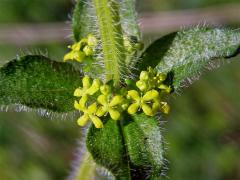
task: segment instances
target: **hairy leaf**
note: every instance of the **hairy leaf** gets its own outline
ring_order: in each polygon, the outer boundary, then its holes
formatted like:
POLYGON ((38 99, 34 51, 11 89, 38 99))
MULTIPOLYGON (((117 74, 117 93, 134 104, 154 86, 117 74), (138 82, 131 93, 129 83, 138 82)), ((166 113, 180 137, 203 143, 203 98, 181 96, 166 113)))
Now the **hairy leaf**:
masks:
POLYGON ((161 172, 163 165, 163 139, 161 133, 161 129, 160 129, 158 120, 156 118, 147 116, 143 114, 133 115, 132 120, 127 119, 124 123, 124 137, 130 162, 131 168, 133 170, 132 177, 139 179, 144 178, 142 179, 154 178, 158 178, 161 176, 161 172))
POLYGON ((136 4, 136 0, 120 0, 120 4, 119 2, 120 8, 120 14, 122 25, 123 31, 128 34, 127 35, 131 36, 135 36, 138 40, 142 37, 141 36, 140 30, 138 25, 136 9, 135 8, 136 4))
POLYGON ((119 120, 117 122, 111 119, 106 119, 105 118, 106 122, 103 129, 97 129, 92 125, 89 130, 86 141, 87 147, 93 158, 96 162, 98 164, 106 168, 113 173, 115 177, 128 178, 129 176, 129 171, 128 166, 127 157, 124 145, 124 141, 120 124, 119 120))
POLYGON ((174 74, 174 84, 175 88, 179 88, 181 84, 184 80, 188 80, 196 78, 203 69, 208 66, 210 62, 215 62, 221 58, 230 57, 237 55, 238 48, 240 47, 240 32, 232 30, 226 29, 211 28, 205 27, 198 27, 190 29, 171 34, 160 39, 154 42, 146 51, 142 56, 143 62, 140 66, 144 67, 148 61, 152 67, 156 67, 158 72, 167 72, 172 71, 174 74))
POLYGON ((42 108, 58 112, 66 112, 74 110, 73 105, 74 100, 73 93, 76 88, 81 85, 81 74, 73 68, 71 64, 53 61, 43 56, 26 56, 12 61, 3 66, 0 70, 0 105, 22 104, 32 108, 42 108))
POLYGON ((87 138, 87 146, 94 159, 98 164, 103 166, 113 173, 115 177, 126 177, 124 178, 132 177, 129 179, 139 179, 160 178, 161 172, 163 165, 163 141, 158 121, 152 117, 148 117, 142 114, 140 114, 132 117, 126 114, 123 121, 117 122, 111 119, 107 119, 103 129, 97 129, 93 126, 90 127, 87 138))
POLYGON ((138 62, 137 67, 137 73, 141 72, 142 71, 147 69, 145 68, 149 66, 153 67, 156 67, 163 58, 164 57, 166 53, 172 45, 173 42, 177 34, 176 32, 174 33, 172 33, 161 38, 150 45, 145 51, 140 58, 141 60, 138 62))
POLYGON ((72 19, 72 25, 74 37, 75 41, 78 41, 84 37, 86 37, 88 34, 93 33, 92 31, 96 25, 95 24, 96 22, 94 21, 95 15, 93 8, 92 9, 90 4, 88 4, 92 1, 88 2, 87 0, 77 0, 74 11, 72 19))

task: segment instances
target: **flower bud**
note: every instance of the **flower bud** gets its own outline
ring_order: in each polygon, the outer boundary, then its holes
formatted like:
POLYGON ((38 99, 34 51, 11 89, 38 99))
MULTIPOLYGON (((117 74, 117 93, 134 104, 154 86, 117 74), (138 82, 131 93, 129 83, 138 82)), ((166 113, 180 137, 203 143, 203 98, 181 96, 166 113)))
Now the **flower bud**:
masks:
POLYGON ((145 81, 149 79, 149 73, 146 71, 142 71, 140 75, 140 80, 145 81))

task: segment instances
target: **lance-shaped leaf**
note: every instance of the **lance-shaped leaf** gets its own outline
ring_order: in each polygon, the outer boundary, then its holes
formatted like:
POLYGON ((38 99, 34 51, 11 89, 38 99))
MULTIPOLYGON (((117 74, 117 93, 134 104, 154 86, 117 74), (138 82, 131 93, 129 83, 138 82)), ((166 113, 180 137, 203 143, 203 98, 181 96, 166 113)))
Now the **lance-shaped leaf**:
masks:
POLYGON ((73 68, 71 64, 53 61, 43 56, 26 56, 14 60, 10 62, 3 66, 0 70, 0 105, 22 104, 32 108, 42 108, 54 111, 61 112, 66 112, 74 110, 73 105, 74 99, 73 94, 75 89, 81 85, 81 74, 73 68))
POLYGON ((103 129, 97 129, 93 126, 90 127, 88 134, 86 143, 89 151, 96 162, 100 165, 106 168, 113 173, 116 178, 120 177, 128 179, 148 179, 153 178, 157 179, 161 176, 161 172, 163 165, 163 139, 161 134, 161 130, 158 121, 154 118, 142 114, 138 115, 135 115, 132 117, 128 115, 125 115, 123 120, 120 120, 120 122, 116 122, 111 119, 107 119, 103 129))
POLYGON ((142 63, 138 66, 143 67, 149 63, 152 67, 156 67, 157 71, 165 73, 171 71, 174 73, 174 85, 176 89, 180 87, 181 83, 185 80, 190 80, 196 78, 202 71, 206 67, 211 63, 223 58, 236 56, 238 54, 240 45, 240 32, 235 30, 213 28, 203 27, 199 27, 190 29, 171 34, 159 39, 149 46, 142 56, 142 63))

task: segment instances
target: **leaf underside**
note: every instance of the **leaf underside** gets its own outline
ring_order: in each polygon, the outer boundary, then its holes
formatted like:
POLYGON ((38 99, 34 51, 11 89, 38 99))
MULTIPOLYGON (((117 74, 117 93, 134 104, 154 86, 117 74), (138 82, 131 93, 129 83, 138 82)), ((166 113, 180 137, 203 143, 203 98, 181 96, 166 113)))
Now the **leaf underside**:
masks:
POLYGON ((74 110, 73 105, 74 100, 73 93, 76 88, 81 85, 81 74, 73 68, 71 64, 53 61, 43 56, 39 56, 29 55, 12 61, 3 66, 0 70, 0 105, 5 105, 18 104, 25 105, 32 108, 41 108, 51 110, 57 112, 66 112, 74 110))

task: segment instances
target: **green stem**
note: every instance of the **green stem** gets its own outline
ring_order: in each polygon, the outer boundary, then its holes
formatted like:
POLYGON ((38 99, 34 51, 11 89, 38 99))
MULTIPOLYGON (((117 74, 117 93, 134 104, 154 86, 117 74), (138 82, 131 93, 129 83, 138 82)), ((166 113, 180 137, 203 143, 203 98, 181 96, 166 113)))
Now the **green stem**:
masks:
POLYGON ((83 161, 81 163, 77 173, 76 180, 90 180, 94 178, 95 176, 96 165, 92 158, 92 157, 88 151, 86 151, 86 153, 83 158, 83 161))
POLYGON ((94 0, 94 3, 96 11, 100 33, 102 43, 105 68, 106 70, 106 81, 110 80, 114 80, 115 85, 118 85, 120 81, 121 77, 120 76, 123 71, 124 67, 125 54, 124 50, 122 28, 120 22, 119 9, 119 5, 117 1, 113 0, 94 0))

